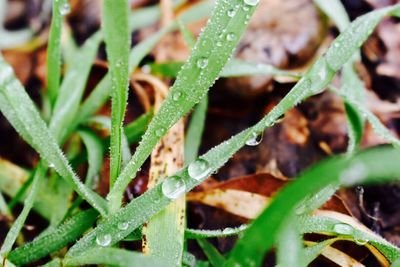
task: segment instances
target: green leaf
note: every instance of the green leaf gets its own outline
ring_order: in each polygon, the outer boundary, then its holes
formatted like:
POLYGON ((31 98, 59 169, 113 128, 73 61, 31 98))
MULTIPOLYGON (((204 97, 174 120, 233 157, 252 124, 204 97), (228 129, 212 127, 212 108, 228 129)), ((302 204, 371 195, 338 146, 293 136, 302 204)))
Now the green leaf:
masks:
POLYGON ((204 239, 197 239, 197 242, 202 249, 203 251, 206 255, 212 266, 216 267, 223 266, 224 266, 225 262, 225 259, 214 246, 204 239))
POLYGON ((122 266, 120 267, 133 266, 149 267, 160 266, 166 266, 164 262, 160 259, 148 256, 144 256, 142 253, 134 252, 116 248, 95 248, 87 252, 80 256, 72 258, 65 258, 63 262, 64 266, 77 266, 99 264, 103 265, 122 266))
POLYGON ((190 58, 182 68, 170 92, 151 122, 138 147, 131 160, 116 181, 114 186, 108 196, 110 203, 110 210, 114 211, 120 207, 122 195, 126 187, 162 136, 183 116, 197 103, 205 96, 208 90, 218 77, 219 74, 231 55, 243 32, 244 32, 248 19, 254 11, 256 6, 249 6, 240 0, 228 1, 217 1, 212 16, 193 49, 190 58), (237 11, 233 17, 228 17, 227 12, 231 9, 236 9, 237 11), (221 46, 212 44, 220 42, 221 46))
POLYGON ((11 251, 12 247, 18 236, 34 203, 36 196, 38 192, 38 185, 44 177, 45 173, 44 174, 45 169, 42 164, 37 170, 33 179, 29 194, 28 195, 24 202, 24 206, 21 212, 18 217, 15 221, 7 234, 0 251, 3 257, 6 257, 9 252, 11 251))
POLYGON ((153 116, 153 112, 149 111, 148 113, 142 115, 138 118, 125 126, 125 134, 129 144, 135 143, 139 141, 141 137, 144 133, 147 127, 153 116))
POLYGON ((55 229, 50 231, 46 234, 41 236, 26 244, 12 251, 8 256, 9 260, 18 265, 24 265, 33 262, 42 258, 49 254, 57 251, 78 239, 80 236, 92 226, 96 219, 98 214, 94 209, 89 209, 75 215, 55 229))
POLYGON ((53 9, 49 37, 47 56, 47 76, 48 92, 51 104, 54 104, 57 98, 60 82, 61 72, 60 68, 61 64, 61 37, 63 20, 64 16, 62 11, 66 6, 70 7, 69 6, 68 0, 53 0, 53 9))
POLYGON ((42 119, 34 104, 25 91, 22 85, 16 78, 11 67, 0 56, 0 109, 8 120, 22 137, 50 164, 53 165, 56 171, 73 186, 76 191, 95 208, 102 214, 106 214, 106 203, 102 198, 84 185, 73 171, 66 158, 42 119))
POLYGON ((120 172, 122 156, 122 144, 123 122, 127 103, 129 80, 128 58, 130 46, 130 35, 128 21, 128 12, 129 8, 127 0, 103 0, 103 18, 102 29, 104 33, 111 78, 112 92, 111 90, 112 100, 112 120, 110 146, 110 186, 111 188, 120 172))
POLYGON ((199 239, 206 238, 219 237, 223 237, 235 235, 239 235, 240 234, 246 230, 248 226, 246 225, 240 225, 242 226, 231 228, 226 228, 222 230, 207 230, 187 229, 185 231, 185 238, 190 239, 199 239))
POLYGON ((197 158, 201 142, 202 136, 204 129, 207 111, 208 105, 208 96, 205 96, 201 101, 195 108, 192 114, 191 120, 186 134, 184 150, 185 156, 185 163, 189 163, 193 161, 197 158))

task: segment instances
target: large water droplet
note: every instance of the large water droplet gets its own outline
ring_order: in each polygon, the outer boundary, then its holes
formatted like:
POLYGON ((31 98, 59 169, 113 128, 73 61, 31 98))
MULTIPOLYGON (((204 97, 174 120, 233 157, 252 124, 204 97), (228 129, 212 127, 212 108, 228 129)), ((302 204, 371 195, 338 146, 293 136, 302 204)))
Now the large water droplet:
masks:
POLYGON ((172 176, 163 181, 162 186, 162 191, 164 195, 168 198, 172 199, 176 199, 178 198, 185 193, 186 187, 185 181, 178 176, 172 176))
POLYGON ((229 11, 228 9, 227 15, 230 17, 234 17, 236 13, 236 10, 234 9, 230 9, 229 11))
POLYGON ((346 235, 351 235, 353 232, 353 227, 351 225, 344 223, 337 223, 339 224, 335 224, 333 228, 333 231, 339 234, 346 235))
POLYGON ((255 132, 253 132, 250 137, 246 142, 246 145, 251 146, 256 146, 260 144, 262 140, 263 136, 263 132, 259 133, 255 132))
POLYGON ((66 2, 62 4, 59 8, 59 13, 63 16, 68 15, 70 13, 71 9, 71 8, 68 2, 66 2))
POLYGON ((103 235, 96 237, 96 242, 99 246, 106 247, 110 245, 112 240, 111 235, 107 234, 105 235, 103 235))
POLYGON ((357 239, 355 239, 355 243, 360 246, 362 246, 366 245, 369 241, 370 240, 359 238, 357 239))
POLYGON ((129 223, 125 222, 122 222, 117 225, 117 226, 119 230, 127 230, 129 226, 129 223))
POLYGON ((244 0, 244 3, 248 5, 253 6, 257 5, 259 2, 259 0, 244 0))
POLYGON ((202 58, 199 58, 197 62, 197 66, 202 69, 205 68, 208 64, 208 59, 204 57, 200 57, 202 58))
POLYGON ((203 159, 197 159, 197 160, 191 163, 188 168, 188 173, 190 177, 196 180, 200 180, 209 176, 211 169, 209 165, 208 161, 207 161, 203 159))
POLYGON ((233 33, 228 33, 226 37, 227 40, 230 41, 234 41, 235 39, 235 34, 233 33))

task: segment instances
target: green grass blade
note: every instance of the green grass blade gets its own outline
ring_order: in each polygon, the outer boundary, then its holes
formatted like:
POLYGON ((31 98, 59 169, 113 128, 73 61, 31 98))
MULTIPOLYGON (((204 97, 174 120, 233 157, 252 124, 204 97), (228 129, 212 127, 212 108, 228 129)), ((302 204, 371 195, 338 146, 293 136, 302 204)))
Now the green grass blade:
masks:
POLYGON ((66 130, 68 125, 69 125, 76 119, 78 110, 89 74, 93 62, 97 54, 97 50, 101 39, 101 34, 97 33, 88 39, 85 43, 82 48, 75 53, 61 86, 58 94, 49 128, 59 143, 65 138, 67 133, 66 130))
POLYGON ((204 97, 210 87, 214 82, 231 55, 245 28, 248 20, 255 9, 256 5, 252 6, 246 4, 240 0, 228 1, 216 1, 216 6, 210 19, 195 46, 189 59, 183 67, 178 76, 166 99, 161 106, 159 111, 154 117, 142 139, 131 160, 118 178, 108 197, 111 203, 111 211, 120 208, 122 195, 126 187, 162 136, 166 133, 169 128, 174 124, 183 116, 197 103, 204 97), (237 9, 236 13, 232 18, 227 15, 229 9, 237 9), (221 46, 213 45, 216 41, 221 42, 221 46))
POLYGON ((336 238, 332 238, 318 243, 309 247, 305 248, 304 253, 305 253, 304 258, 304 262, 306 265, 307 266, 319 256, 323 250, 324 249, 334 243, 337 239, 336 238))
POLYGON ((131 144, 140 141, 141 136, 143 135, 147 127, 153 116, 153 112, 151 111, 147 113, 142 115, 138 118, 132 122, 126 125, 125 130, 125 134, 127 138, 129 144, 131 144))
POLYGON ((24 206, 20 214, 11 227, 6 237, 0 250, 0 252, 5 258, 10 251, 11 251, 12 247, 18 236, 21 230, 32 207, 35 200, 36 194, 37 196, 39 184, 43 178, 45 174, 44 170, 45 170, 44 166, 39 166, 36 172, 28 195, 24 202, 24 206))
POLYGON ((86 200, 103 215, 106 214, 106 203, 102 198, 84 185, 73 171, 66 158, 42 119, 34 104, 25 91, 22 85, 15 77, 11 68, 1 57, 0 59, 0 108, 2 112, 13 126, 30 145, 35 148, 44 159, 50 164, 54 165, 55 170, 67 181, 73 185, 75 190, 86 200))
POLYGON ((31 242, 24 245, 12 251, 8 256, 9 260, 18 265, 24 265, 33 262, 42 258, 49 254, 57 251, 69 244, 73 242, 92 226, 99 214, 93 209, 91 209, 86 211, 80 212, 55 229, 42 236, 35 239, 31 242))
POLYGON ((244 264, 249 261, 254 261, 255 264, 259 264, 264 254, 276 241, 278 237, 278 230, 287 216, 305 196, 317 192, 327 185, 337 183, 339 181, 348 185, 354 185, 354 183, 362 183, 371 180, 377 182, 381 182, 399 177, 400 173, 400 165, 389 160, 400 156, 400 150, 386 147, 364 151, 350 158, 342 157, 338 157, 325 160, 306 171, 294 182, 285 187, 274 199, 266 210, 256 219, 238 242, 232 251, 228 267, 237 264, 244 264), (360 171, 358 176, 354 169, 356 165, 360 168, 365 168, 365 171, 360 171), (353 174, 357 179, 351 176, 351 170, 354 170, 353 174), (321 173, 326 174, 321 177, 321 173))
POLYGON ((225 259, 215 247, 206 240, 204 239, 197 239, 197 242, 202 249, 203 251, 206 255, 208 259, 212 266, 217 267, 224 266, 225 262, 225 259))
POLYGON ((63 264, 66 266, 73 266, 92 265, 96 264, 118 266, 122 267, 131 266, 151 267, 158 266, 168 266, 161 259, 153 258, 155 257, 146 256, 141 253, 115 248, 98 248, 90 250, 81 256, 72 258, 68 258, 64 259, 63 264))
POLYGON ((62 10, 67 5, 69 5, 68 0, 53 0, 53 8, 51 24, 50 29, 48 46, 47 55, 47 76, 48 92, 51 104, 54 104, 57 98, 60 83, 61 71, 61 38, 63 19, 65 15, 62 10))
POLYGON ((104 34, 109 65, 109 70, 111 78, 111 84, 112 88, 111 92, 112 100, 112 120, 110 146, 110 186, 111 188, 120 172, 121 166, 123 122, 127 103, 129 79, 128 57, 130 48, 130 35, 128 22, 129 8, 127 0, 103 0, 103 19, 102 30, 104 34))
POLYGON ((226 228, 222 230, 205 230, 189 229, 185 229, 185 238, 188 239, 200 239, 205 238, 222 237, 231 236, 240 234, 246 230, 248 226, 246 225, 240 225, 242 226, 231 228, 226 228))
POLYGON ((400 248, 397 247, 376 234, 372 234, 362 230, 362 228, 356 228, 346 223, 345 221, 321 215, 316 216, 304 216, 299 219, 300 226, 302 233, 326 233, 332 235, 337 235, 337 239, 344 239, 358 243, 372 244, 376 248, 391 262, 395 261, 396 259, 400 258, 400 248), (345 234, 343 233, 338 233, 335 226, 338 225, 342 225, 344 224, 349 227, 350 231, 345 234))
POLYGON ((85 180, 85 184, 92 189, 94 179, 100 172, 103 161, 104 154, 103 153, 103 145, 100 139, 96 134, 89 130, 79 130, 78 132, 81 137, 86 149, 88 157, 88 168, 85 180))
POLYGON ((6 202, 2 193, 0 191, 0 211, 1 215, 3 215, 9 218, 13 217, 12 216, 9 208, 6 202))
POLYGON ((329 1, 321 0, 313 0, 313 1, 328 17, 332 19, 337 26, 340 32, 344 31, 347 28, 350 23, 350 20, 347 14, 346 10, 343 5, 339 0, 333 0, 329 1))
POLYGON ((58 267, 62 266, 62 263, 60 259, 58 258, 56 258, 47 263, 43 265, 40 266, 42 267, 58 267))
POLYGON ((207 111, 208 105, 208 96, 205 96, 195 108, 192 114, 191 120, 188 128, 185 140, 185 151, 184 149, 185 157, 185 163, 189 163, 193 161, 197 158, 201 142, 202 136, 204 129, 207 111))

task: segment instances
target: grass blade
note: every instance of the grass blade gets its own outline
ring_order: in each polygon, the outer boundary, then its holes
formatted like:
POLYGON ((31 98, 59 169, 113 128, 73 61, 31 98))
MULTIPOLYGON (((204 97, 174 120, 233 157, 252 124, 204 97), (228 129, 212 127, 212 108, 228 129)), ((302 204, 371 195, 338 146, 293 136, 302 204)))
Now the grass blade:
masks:
POLYGON ((240 225, 242 226, 231 228, 226 228, 222 230, 207 230, 187 229, 185 231, 185 238, 190 239, 201 239, 205 238, 222 237, 230 236, 234 235, 238 235, 246 230, 248 226, 246 225, 240 225))
POLYGON ((142 139, 136 151, 131 160, 118 178, 114 186, 108 195, 111 210, 115 210, 119 208, 121 203, 122 194, 134 175, 149 155, 159 140, 167 131, 174 124, 192 108, 197 103, 204 97, 210 87, 214 82, 231 55, 245 28, 248 20, 255 9, 256 5, 250 6, 239 0, 226 2, 224 1, 217 1, 213 14, 206 27, 196 44, 189 59, 183 67, 178 76, 166 99, 158 112, 154 117, 142 139), (229 9, 237 9, 236 15, 231 18, 227 15, 229 9), (217 40, 221 42, 221 46, 215 46, 211 45, 217 40))
POLYGON ((128 57, 130 48, 130 36, 128 20, 129 12, 128 0, 105 0, 103 3, 103 24, 102 29, 104 33, 107 54, 109 63, 109 70, 111 78, 112 94, 112 120, 110 146, 110 188, 111 188, 120 172, 121 166, 123 122, 127 103, 129 79, 128 57))
POLYGON ((8 233, 0 250, 0 252, 5 258, 10 251, 11 251, 12 247, 18 236, 33 205, 36 196, 38 192, 39 183, 40 183, 45 174, 44 171, 45 170, 44 166, 39 166, 36 172, 28 195, 24 202, 24 206, 20 214, 11 227, 8 233))
POLYGON ((90 250, 81 256, 71 258, 66 258, 63 262, 64 265, 69 266, 77 266, 99 264, 104 265, 121 266, 119 267, 132 266, 150 267, 159 266, 168 266, 160 259, 148 256, 144 256, 142 253, 134 252, 116 248, 98 248, 90 250))
POLYGON ((197 158, 200 146, 205 124, 207 110, 208 104, 208 96, 205 96, 201 101, 195 108, 192 114, 191 120, 187 132, 185 142, 185 163, 189 163, 193 161, 197 158))
POLYGON ((47 78, 48 92, 51 104, 54 105, 55 101, 56 101, 59 89, 61 73, 61 38, 63 19, 65 14, 63 12, 66 6, 69 6, 68 0, 54 0, 53 3, 53 7, 51 24, 50 29, 48 46, 47 55, 47 78))
POLYGON ((153 112, 149 110, 149 112, 143 115, 142 115, 134 121, 126 125, 125 130, 125 134, 129 144, 131 144, 140 141, 141 136, 143 135, 150 121, 153 116, 153 112))
POLYGON ((24 265, 33 262, 61 249, 78 238, 93 225, 98 215, 98 213, 93 209, 92 209, 78 213, 57 228, 49 232, 45 235, 41 236, 26 244, 12 251, 8 256, 9 260, 18 265, 24 265))
POLYGON ((214 246, 204 239, 198 239, 197 242, 202 249, 204 253, 205 253, 211 264, 211 265, 215 267, 224 266, 225 262, 225 259, 214 246))
POLYGON ((34 104, 25 91, 20 82, 16 79, 10 66, 0 57, 0 108, 2 112, 13 126, 30 145, 35 148, 44 159, 50 164, 54 165, 55 170, 72 185, 77 192, 87 201, 102 214, 106 214, 106 203, 102 198, 84 185, 73 171, 67 160, 41 117, 34 104))

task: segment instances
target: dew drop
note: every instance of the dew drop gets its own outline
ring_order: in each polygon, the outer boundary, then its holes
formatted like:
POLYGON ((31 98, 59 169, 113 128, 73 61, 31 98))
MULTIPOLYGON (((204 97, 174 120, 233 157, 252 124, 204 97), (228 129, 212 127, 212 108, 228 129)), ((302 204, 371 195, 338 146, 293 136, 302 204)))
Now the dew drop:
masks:
POLYGON ((230 9, 229 11, 228 9, 227 15, 230 17, 234 17, 236 13, 236 10, 234 9, 230 9))
POLYGON ((116 67, 119 68, 123 65, 122 64, 121 61, 117 61, 116 63, 116 67))
POLYGON ((185 193, 186 187, 185 181, 183 180, 178 176, 172 176, 163 181, 162 186, 162 192, 167 198, 172 199, 176 199, 180 197, 181 195, 185 193))
POLYGON ((71 8, 68 2, 66 2, 60 6, 59 9, 59 13, 63 16, 68 15, 70 13, 71 9, 71 8))
POLYGON ((357 238, 359 239, 355 239, 355 243, 360 246, 363 246, 365 245, 370 241, 366 239, 357 238))
POLYGON ((156 130, 155 133, 158 137, 162 137, 165 133, 165 129, 164 128, 160 128, 156 130))
POLYGON ((127 222, 122 222, 117 225, 117 226, 119 230, 127 230, 129 225, 127 222))
POLYGON ((208 59, 204 57, 202 57, 198 59, 197 63, 197 67, 201 68, 199 69, 204 69, 208 64, 208 59))
POLYGON ((177 101, 181 98, 182 94, 181 92, 174 92, 172 97, 174 101, 177 101))
POLYGON ((222 45, 222 42, 219 41, 215 44, 219 47, 223 46, 222 45))
POLYGON ((233 33, 228 33, 226 37, 227 40, 230 41, 231 41, 235 40, 235 34, 233 33))
POLYGON ((259 0, 244 0, 244 3, 250 6, 254 6, 258 4, 259 2, 259 0))
POLYGON ((208 161, 207 161, 203 159, 197 159, 197 160, 191 163, 188 168, 188 173, 190 177, 198 181, 206 177, 208 177, 211 171, 208 161))
POLYGON ((335 224, 333 228, 333 231, 339 234, 346 235, 351 235, 353 232, 353 227, 351 225, 344 223, 337 223, 339 224, 335 224))
POLYGON ((255 132, 253 132, 250 137, 246 142, 246 145, 251 146, 256 146, 260 144, 262 140, 263 136, 263 132, 259 133, 255 132))
POLYGON ((99 246, 106 247, 110 245, 112 240, 111 235, 107 234, 105 235, 96 237, 96 242, 99 246))
POLYGON ((55 168, 55 165, 53 163, 49 163, 48 167, 51 168, 55 168))

